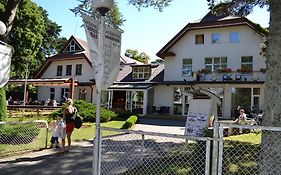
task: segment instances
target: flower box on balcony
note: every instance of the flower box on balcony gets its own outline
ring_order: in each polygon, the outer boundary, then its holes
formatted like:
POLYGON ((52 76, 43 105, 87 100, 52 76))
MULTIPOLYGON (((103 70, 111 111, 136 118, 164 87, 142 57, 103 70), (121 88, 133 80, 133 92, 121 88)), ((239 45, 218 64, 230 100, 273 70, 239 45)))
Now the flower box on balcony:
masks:
POLYGON ((248 74, 253 72, 246 67, 241 67, 243 68, 237 69, 237 72, 243 73, 244 74, 248 74))

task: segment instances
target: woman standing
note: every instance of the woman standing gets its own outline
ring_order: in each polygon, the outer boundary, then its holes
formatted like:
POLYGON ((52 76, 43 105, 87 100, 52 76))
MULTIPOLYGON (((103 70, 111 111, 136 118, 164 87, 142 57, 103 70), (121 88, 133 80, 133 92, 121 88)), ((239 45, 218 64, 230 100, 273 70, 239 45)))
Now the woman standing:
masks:
POLYGON ((73 106, 73 100, 70 98, 69 97, 66 101, 66 106, 63 113, 63 120, 65 121, 66 125, 66 134, 68 142, 68 146, 66 149, 65 144, 65 138, 62 139, 62 151, 65 152, 69 152, 69 151, 71 144, 71 135, 74 129, 74 120, 73 118, 75 114, 75 108, 73 106))

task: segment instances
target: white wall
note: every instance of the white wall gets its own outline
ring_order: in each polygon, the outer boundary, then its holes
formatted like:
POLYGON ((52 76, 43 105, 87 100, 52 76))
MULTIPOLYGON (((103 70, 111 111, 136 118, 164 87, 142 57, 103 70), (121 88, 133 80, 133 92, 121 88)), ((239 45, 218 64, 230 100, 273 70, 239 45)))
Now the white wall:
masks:
MULTIPOLYGON (((60 60, 52 62, 49 66, 47 70, 45 71, 41 77, 42 78, 73 78, 79 81, 80 82, 89 82, 90 79, 94 79, 94 77, 93 72, 91 67, 85 59, 77 59, 73 60, 64 60, 60 61, 60 60), (75 75, 76 67, 77 64, 82 64, 82 74, 80 75, 75 75), (66 65, 72 65, 72 75, 70 76, 66 76, 66 65), (59 65, 63 66, 62 75, 63 76, 57 76, 57 66, 60 66, 59 65)), ((38 87, 38 100, 41 101, 45 101, 50 98, 50 88, 55 88, 55 100, 57 101, 61 101, 61 89, 64 88, 70 88, 69 86, 57 87, 53 87, 47 86, 45 87, 38 87)), ((83 86, 79 87, 75 87, 74 92, 74 99, 78 99, 79 93, 79 89, 82 88, 86 88, 87 93, 86 97, 86 101, 90 102, 91 101, 92 89, 88 86, 83 86)))
POLYGON ((232 70, 238 70, 241 66, 241 56, 253 56, 253 70, 258 70, 262 67, 265 67, 265 58, 260 55, 260 44, 263 43, 262 37, 253 30, 247 26, 236 26, 230 27, 208 29, 192 30, 187 32, 187 34, 180 39, 169 51, 175 52, 176 56, 174 57, 169 57, 165 58, 165 81, 182 81, 187 78, 182 76, 182 58, 192 58, 193 64, 193 71, 197 71, 205 67, 205 57, 227 57, 228 65, 232 70), (240 32, 240 43, 229 43, 229 32, 240 32), (221 33, 221 44, 212 44, 211 39, 212 33, 221 33), (204 44, 195 44, 195 34, 204 34, 204 44))
POLYGON ((74 78, 80 82, 89 82, 90 79, 94 79, 94 75, 92 69, 88 63, 85 59, 76 59, 74 60, 68 60, 56 61, 52 62, 48 68, 43 74, 41 77, 42 78, 74 78), (82 75, 75 75, 76 67, 77 64, 82 64, 82 75), (72 65, 72 75, 70 76, 66 76, 66 65, 72 65), (57 66, 58 66, 61 65, 63 66, 62 75, 63 76, 57 76, 57 66))
POLYGON ((155 86, 154 93, 154 106, 158 107, 165 106, 170 106, 170 114, 172 111, 174 98, 173 100, 173 86, 161 85, 157 85, 159 86, 155 86))

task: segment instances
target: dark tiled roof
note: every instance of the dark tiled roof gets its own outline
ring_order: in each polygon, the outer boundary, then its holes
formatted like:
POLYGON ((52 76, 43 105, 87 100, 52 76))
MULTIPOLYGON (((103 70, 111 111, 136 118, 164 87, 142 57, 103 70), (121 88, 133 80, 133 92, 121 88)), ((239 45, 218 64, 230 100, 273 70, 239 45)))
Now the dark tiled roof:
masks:
POLYGON ((122 83, 129 82, 127 83, 134 82, 142 83, 157 82, 163 82, 164 80, 164 64, 161 64, 157 65, 146 65, 151 67, 151 75, 149 79, 145 80, 133 79, 132 76, 132 66, 130 65, 125 65, 120 71, 117 78, 115 83, 122 82, 122 83))

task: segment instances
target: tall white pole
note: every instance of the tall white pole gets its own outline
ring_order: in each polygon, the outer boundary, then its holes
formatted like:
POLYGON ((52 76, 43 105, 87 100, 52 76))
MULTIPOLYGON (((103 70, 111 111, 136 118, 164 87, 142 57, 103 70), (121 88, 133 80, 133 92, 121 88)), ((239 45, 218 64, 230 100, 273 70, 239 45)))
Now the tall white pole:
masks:
MULTIPOLYGON (((93 175, 100 175, 101 157, 101 138, 100 121, 100 117, 101 99, 101 90, 97 90, 97 94, 96 111, 96 126, 95 141, 93 153, 94 157, 93 168, 93 175)), ((101 22, 99 36, 99 53, 102 58, 103 55, 103 42, 104 20, 104 16, 101 16, 101 22)), ((99 71, 103 71, 103 69, 102 69, 99 71)))

